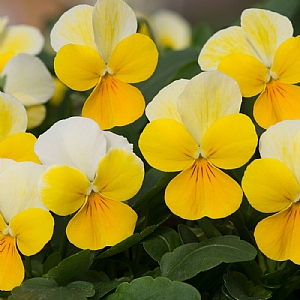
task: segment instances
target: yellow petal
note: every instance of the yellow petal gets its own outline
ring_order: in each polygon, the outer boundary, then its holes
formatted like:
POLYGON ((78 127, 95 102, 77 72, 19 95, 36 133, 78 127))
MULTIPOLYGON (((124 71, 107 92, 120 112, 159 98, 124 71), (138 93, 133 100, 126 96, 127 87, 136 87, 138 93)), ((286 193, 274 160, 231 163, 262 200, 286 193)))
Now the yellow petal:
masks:
POLYGON ((2 54, 0 54, 0 71, 2 75, 3 70, 7 63, 12 57, 16 55, 17 54, 13 51, 9 51, 7 52, 6 52, 2 54))
POLYGON ((238 168, 245 164, 250 159, 254 153, 257 145, 258 140, 254 125, 249 117, 243 114, 233 114, 224 117, 218 120, 206 131, 201 144, 201 150, 212 164, 223 169, 231 169, 238 168))
POLYGON ((242 191, 238 183, 226 174, 213 166, 205 159, 201 159, 196 161, 193 166, 185 170, 171 180, 166 189, 165 196, 166 204, 174 214, 182 218, 190 220, 195 220, 207 216, 214 219, 217 218, 223 218, 235 212, 240 206, 242 199, 242 191))
POLYGON ((27 129, 31 129, 36 127, 40 125, 44 120, 46 116, 46 109, 45 105, 41 104, 42 105, 35 105, 27 107, 26 108, 28 119, 27 129))
POLYGON ((6 291, 10 291, 15 287, 21 285, 25 275, 23 263, 21 258, 17 250, 15 243, 15 239, 9 235, 4 235, 0 234, 0 267, 1 265, 0 272, 0 290, 6 291))
POLYGON ((112 148, 107 154, 99 163, 98 170, 93 184, 104 198, 123 201, 132 198, 137 193, 141 186, 144 176, 144 170, 142 161, 133 153, 119 148, 112 148))
POLYGON ((275 57, 274 62, 271 69, 272 73, 275 74, 279 81, 283 83, 290 84, 294 84, 300 82, 300 60, 299 56, 300 48, 300 36, 296 37, 292 37, 288 39, 280 45, 276 53, 275 57))
POLYGON ((10 136, 6 139, 0 143, 0 158, 7 158, 12 159, 19 162, 22 161, 30 161, 40 163, 40 161, 34 151, 34 146, 36 141, 36 137, 30 133, 19 132, 21 133, 16 133, 10 136))
POLYGON ((84 174, 77 169, 65 166, 55 166, 48 169, 43 175, 41 179, 40 188, 40 194, 41 200, 47 208, 51 210, 55 213, 59 215, 64 216, 71 214, 75 212, 85 203, 87 194, 90 186, 90 183, 84 174))
POLYGON ((96 87, 85 103, 82 110, 82 115, 96 121, 102 130, 109 129, 116 126, 123 126, 133 122, 143 115, 145 104, 143 95, 137 88, 130 85, 119 80, 113 76, 108 75, 103 77, 100 83, 96 87))
POLYGON ((17 246, 21 253, 27 256, 33 255, 40 251, 51 238, 53 233, 54 224, 54 220, 51 214, 47 211, 43 209, 39 208, 30 208, 23 211, 18 214, 11 220, 9 224, 13 234, 17 241, 17 246))
POLYGON ((289 38, 293 35, 293 28, 290 20, 286 17, 277 13, 268 10, 258 9, 247 9, 242 13, 241 18, 241 25, 243 29, 244 33, 248 40, 256 51, 264 65, 269 68, 271 67, 277 49, 282 42, 289 38))
POLYGON ((2 211, 0 214, 0 232, 3 232, 7 227, 7 225, 2 215, 2 211))
POLYGON ((139 143, 139 147, 147 162, 153 167, 166 172, 180 171, 190 166, 198 155, 198 146, 191 135, 181 123, 171 119, 158 119, 147 124, 140 136, 139 143))
POLYGON ((242 54, 232 54, 224 58, 219 65, 218 70, 228 75, 237 81, 239 85, 241 92, 244 97, 250 97, 254 96, 263 91, 265 84, 268 80, 269 76, 268 69, 257 59, 251 56, 242 54))
POLYGON ((131 8, 126 2, 118 0, 102 0, 96 2, 93 11, 93 24, 95 41, 103 59, 107 64, 114 49, 119 42, 125 38, 135 33, 137 29, 137 22, 136 17, 134 12, 131 8))
POLYGON ((214 34, 206 43, 201 50, 198 60, 198 62, 202 70, 217 70, 220 62, 227 56, 231 54, 246 54, 255 57, 259 59, 257 55, 249 42, 245 36, 242 28, 237 26, 234 26, 221 30, 214 34))
POLYGON ((67 226, 66 231, 69 241, 79 248, 95 250, 104 248, 106 246, 112 246, 120 242, 133 234, 137 218, 136 213, 127 205, 121 202, 107 199, 102 197, 96 193, 92 193, 88 198, 87 203, 82 208, 71 220, 67 226))
POLYGON ((300 187, 290 170, 283 163, 276 159, 270 158, 263 158, 261 159, 255 160, 247 167, 242 180, 242 187, 249 202, 256 210, 266 213, 270 213, 277 212, 286 208, 300 195, 300 187))
POLYGON ((108 64, 108 67, 119 80, 130 83, 135 83, 143 81, 149 78, 153 73, 156 67, 158 59, 158 53, 155 45, 153 41, 148 37, 142 34, 136 33, 124 39, 119 43, 113 51, 108 64))
POLYGON ((277 261, 284 261, 289 259, 296 264, 300 264, 300 255, 299 251, 300 241, 300 213, 298 204, 295 204, 285 210, 266 218, 259 222, 255 229, 254 236, 259 249, 268 257, 277 261))
POLYGON ((254 105, 253 114, 256 121, 262 128, 267 128, 283 120, 300 119, 300 88, 296 86, 285 84, 275 80, 271 80, 266 86, 265 91, 259 96, 254 105))
POLYGON ((69 44, 62 47, 58 52, 54 60, 54 67, 57 77, 65 84, 72 89, 80 91, 88 90, 95 86, 100 80, 100 75, 104 72, 105 68, 105 63, 99 55, 95 50, 87 46, 69 44))

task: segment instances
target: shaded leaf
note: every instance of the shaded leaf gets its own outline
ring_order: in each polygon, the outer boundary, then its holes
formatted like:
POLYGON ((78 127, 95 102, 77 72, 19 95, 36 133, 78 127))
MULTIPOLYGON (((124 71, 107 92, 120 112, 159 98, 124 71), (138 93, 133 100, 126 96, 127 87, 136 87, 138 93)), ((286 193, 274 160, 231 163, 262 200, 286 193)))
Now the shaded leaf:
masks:
POLYGON ((50 270, 55 267, 60 263, 61 259, 61 254, 58 252, 53 252, 48 256, 43 265, 43 274, 45 274, 50 270))
POLYGON ((190 243, 199 242, 199 240, 195 233, 187 226, 184 224, 179 224, 178 227, 179 234, 182 242, 184 244, 190 243))

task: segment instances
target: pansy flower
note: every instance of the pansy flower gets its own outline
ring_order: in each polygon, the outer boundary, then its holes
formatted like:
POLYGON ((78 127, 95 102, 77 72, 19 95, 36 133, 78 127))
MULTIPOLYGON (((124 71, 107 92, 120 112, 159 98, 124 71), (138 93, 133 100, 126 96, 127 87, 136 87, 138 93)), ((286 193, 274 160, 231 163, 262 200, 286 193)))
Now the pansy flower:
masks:
POLYGON ((261 136, 259 146, 259 150, 261 158, 253 161, 246 169, 242 182, 242 186, 249 203, 257 210, 264 213, 272 214, 258 223, 254 232, 255 239, 259 249, 268 257, 274 260, 281 261, 291 259, 295 264, 300 264, 300 255, 299 251, 300 241, 300 163, 299 155, 300 147, 300 120, 286 120, 269 127, 261 136))
POLYGON ((300 119, 300 88, 294 84, 300 83, 300 36, 293 37, 293 26, 288 18, 277 13, 266 10, 258 9, 246 9, 241 16, 241 26, 233 26, 219 31, 212 36, 207 42, 202 49, 199 56, 199 64, 203 70, 219 70, 227 74, 236 80, 239 84, 243 97, 250 97, 259 95, 255 103, 253 112, 255 120, 262 128, 266 128, 280 121, 288 119, 300 119))
POLYGON ((239 208, 242 198, 242 191, 238 183, 223 171, 221 169, 227 170, 241 167, 250 159, 254 152, 257 144, 257 137, 253 123, 248 116, 239 113, 242 97, 237 83, 228 76, 216 71, 199 74, 190 80, 180 80, 172 83, 161 91, 146 108, 146 114, 150 122, 146 126, 139 139, 139 146, 144 157, 151 166, 165 172, 181 172, 166 186, 165 197, 166 204, 173 213, 185 219, 195 220, 207 216, 211 218, 220 218, 228 216, 239 208))
POLYGON ((41 199, 46 206, 57 215, 65 216, 74 214, 67 226, 66 233, 69 241, 79 248, 95 250, 114 245, 133 234, 138 214, 124 202, 134 196, 140 188, 143 180, 144 172, 142 161, 133 153, 131 144, 124 138, 110 132, 103 132, 94 120, 83 117, 72 117, 68 119, 59 121, 39 137, 35 146, 35 150, 44 166, 49 167, 41 178, 40 187, 41 199))
POLYGON ((0 176, 0 279, 0 290, 8 291, 21 284, 24 278, 25 273, 21 255, 30 256, 39 252, 51 238, 53 233, 54 223, 53 217, 41 202, 39 198, 38 188, 37 184, 41 175, 45 170, 43 166, 32 162, 15 162, 1 171, 0 176))
POLYGON ((84 5, 75 6, 62 15, 51 31, 51 45, 57 53, 54 63, 55 72, 58 78, 70 88, 79 91, 93 90, 84 104, 82 112, 83 116, 94 119, 102 129, 108 129, 117 126, 121 126, 131 123, 140 117, 144 113, 145 104, 143 96, 139 90, 128 83, 136 83, 148 79, 154 71, 157 63, 158 55, 155 44, 148 36, 137 33, 137 19, 132 9, 122 0, 98 0, 94 6, 84 5))

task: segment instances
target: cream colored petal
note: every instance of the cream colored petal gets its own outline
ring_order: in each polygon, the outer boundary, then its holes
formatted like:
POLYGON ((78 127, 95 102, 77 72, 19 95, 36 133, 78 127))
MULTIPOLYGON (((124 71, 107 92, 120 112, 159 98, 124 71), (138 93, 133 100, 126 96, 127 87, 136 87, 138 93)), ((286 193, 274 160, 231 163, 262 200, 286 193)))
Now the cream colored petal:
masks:
POLYGON ((58 121, 52 127, 42 134, 39 137, 35 145, 35 151, 42 162, 46 167, 57 164, 70 166, 79 170, 86 175, 89 180, 93 181, 100 159, 106 154, 106 141, 102 131, 94 121, 88 118, 80 117, 72 117, 67 119, 58 121))
POLYGON ((6 27, 9 21, 9 18, 6 16, 1 16, 0 19, 0 34, 2 34, 2 33, 6 27))
POLYGON ((258 9, 246 9, 241 16, 241 25, 244 33, 246 37, 253 47, 259 56, 261 60, 269 69, 272 65, 273 61, 276 51, 282 42, 289 38, 293 35, 293 28, 291 23, 288 18, 277 13, 266 10, 258 9))
POLYGON ((44 120, 46 116, 46 109, 45 105, 41 104, 42 105, 35 105, 27 107, 26 108, 28 119, 27 129, 32 129, 40 125, 44 120))
POLYGON ((0 175, 0 187, 1 191, 0 196, 0 210, 6 222, 9 223, 11 219, 15 216, 20 212, 24 210, 32 207, 46 209, 40 200, 38 189, 37 185, 40 177, 45 170, 45 168, 41 165, 30 162, 20 162, 11 165, 4 170, 0 175))
POLYGON ((4 53, 12 51, 16 54, 23 53, 32 54, 30 55, 35 55, 40 53, 44 45, 44 38, 40 30, 34 27, 26 25, 13 25, 15 26, 10 26, 6 28, 2 34, 1 39, 0 53, 4 53))
POLYGON ((127 138, 124 137, 116 134, 109 131, 103 131, 103 133, 106 139, 106 152, 108 152, 110 148, 120 148, 129 151, 133 152, 133 144, 130 144, 127 139, 127 138))
POLYGON ((50 99, 55 90, 54 81, 50 73, 44 63, 38 58, 23 53, 12 58, 6 65, 3 71, 3 75, 6 75, 6 80, 4 88, 4 91, 14 96, 26 106, 40 104, 44 103, 50 99))
POLYGON ((147 118, 151 121, 162 118, 166 118, 173 119, 178 122, 182 122, 177 106, 177 101, 179 96, 187 85, 189 80, 185 79, 182 79, 174 81, 159 91, 159 92, 147 106, 145 111, 147 118))
POLYGON ((124 1, 120 0, 102 0, 96 2, 93 11, 93 25, 95 41, 102 57, 107 64, 114 49, 119 42, 125 38, 136 32, 137 28, 137 22, 136 17, 133 11, 124 1))
POLYGON ((268 158, 275 158, 279 160, 285 164, 290 170, 298 181, 298 184, 300 184, 300 155, 299 157, 300 149, 300 120, 287 120, 278 123, 268 128, 261 136, 260 140, 259 149, 261 157, 268 158))
POLYGON ((182 122, 184 125, 194 138, 196 142, 200 145, 203 136, 207 129, 218 119, 227 115, 239 112, 242 98, 238 84, 230 77, 218 71, 213 71, 209 72, 203 72, 191 79, 178 99, 178 109, 181 116, 182 122))
POLYGON ((259 58, 250 44, 246 38, 241 27, 233 26, 226 29, 221 30, 214 34, 206 43, 203 47, 198 58, 198 62, 202 70, 217 70, 219 64, 227 55, 232 54, 244 54, 256 57, 258 60, 259 58))
POLYGON ((94 35, 92 21, 93 6, 83 4, 74 7, 65 12, 54 25, 51 31, 50 35, 51 45, 53 49, 57 52, 61 47, 67 44, 75 44, 88 46, 96 50, 98 49, 94 41, 94 35))

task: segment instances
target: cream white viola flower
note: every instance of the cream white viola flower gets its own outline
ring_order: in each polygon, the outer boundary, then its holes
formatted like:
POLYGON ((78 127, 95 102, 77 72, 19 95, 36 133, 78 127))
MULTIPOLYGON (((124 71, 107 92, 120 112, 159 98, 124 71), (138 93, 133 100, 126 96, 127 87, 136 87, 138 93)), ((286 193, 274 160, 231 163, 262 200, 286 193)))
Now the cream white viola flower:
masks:
POLYGON ((40 177, 45 170, 43 166, 32 162, 13 162, 0 173, 0 276, 0 290, 8 291, 21 284, 25 275, 23 263, 20 253, 27 256, 33 255, 39 252, 51 238, 53 233, 54 223, 53 217, 39 199, 38 186, 38 182, 40 177))
POLYGON ((143 163, 132 151, 132 145, 124 138, 110 132, 103 132, 94 120, 83 117, 73 117, 58 122, 39 137, 35 146, 35 150, 41 161, 48 169, 43 175, 40 182, 40 193, 41 199, 46 206, 57 215, 64 216, 75 214, 67 225, 66 232, 69 241, 79 248, 96 250, 108 246, 112 246, 133 234, 137 218, 137 214, 123 201, 128 200, 136 194, 141 186, 144 174, 143 163))

